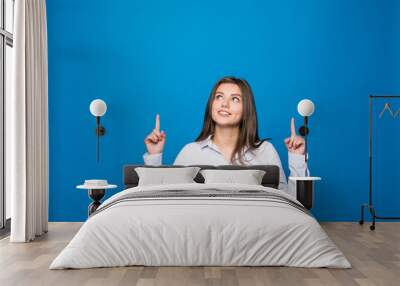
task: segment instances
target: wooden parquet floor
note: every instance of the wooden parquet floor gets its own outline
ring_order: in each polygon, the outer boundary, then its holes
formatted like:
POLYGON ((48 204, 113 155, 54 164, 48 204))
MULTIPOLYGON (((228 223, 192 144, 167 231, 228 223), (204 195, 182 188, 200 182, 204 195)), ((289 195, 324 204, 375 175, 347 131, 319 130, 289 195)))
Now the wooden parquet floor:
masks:
POLYGON ((389 286, 393 285, 400 286, 400 223, 396 222, 377 223, 376 231, 370 231, 368 225, 361 226, 356 223, 322 223, 323 227, 332 239, 344 253, 352 264, 353 269, 315 269, 280 267, 130 267, 108 268, 77 270, 48 270, 49 265, 55 257, 66 245, 80 227, 82 223, 49 223, 49 233, 31 243, 11 244, 7 238, 0 241, 0 286, 37 285, 71 286, 78 285, 104 285, 169 286, 192 285, 210 286, 214 285, 241 286, 253 285, 257 286, 268 285, 360 285, 364 286, 375 285, 389 286))

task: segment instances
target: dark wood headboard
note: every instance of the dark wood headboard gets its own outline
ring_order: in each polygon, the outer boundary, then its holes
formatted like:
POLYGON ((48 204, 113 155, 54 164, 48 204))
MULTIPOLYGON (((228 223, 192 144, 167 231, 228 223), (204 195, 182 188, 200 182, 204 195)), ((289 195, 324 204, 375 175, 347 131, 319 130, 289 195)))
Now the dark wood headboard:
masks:
MULTIPOLYGON (((278 188, 280 175, 279 172, 279 167, 274 165, 255 165, 249 166, 227 165, 214 166, 210 165, 191 165, 194 166, 199 167, 202 169, 213 169, 230 170, 253 169, 262 170, 266 171, 262 181, 262 185, 267 187, 278 188)), ((186 167, 188 166, 166 165, 157 166, 137 165, 125 165, 123 170, 123 174, 125 189, 138 186, 139 178, 135 170, 136 167, 161 168, 173 168, 186 167)), ((204 179, 200 173, 193 179, 198 183, 204 183, 204 179)))

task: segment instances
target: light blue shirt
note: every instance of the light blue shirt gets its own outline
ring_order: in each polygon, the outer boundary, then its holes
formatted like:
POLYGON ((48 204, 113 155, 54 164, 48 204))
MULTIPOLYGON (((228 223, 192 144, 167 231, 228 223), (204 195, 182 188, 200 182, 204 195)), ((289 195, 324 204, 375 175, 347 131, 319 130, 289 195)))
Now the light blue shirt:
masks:
MULTIPOLYGON (((227 161, 218 147, 212 141, 210 135, 208 138, 202 141, 189 143, 182 148, 175 160, 173 164, 176 165, 233 165, 227 161)), ((282 167, 281 161, 276 150, 270 142, 264 141, 259 148, 252 150, 245 149, 244 156, 245 165, 277 165, 280 169, 280 178, 279 189, 286 192, 296 198, 296 188, 294 180, 287 183, 286 176, 282 167)), ((288 152, 290 176, 304 176, 307 168, 305 161, 304 155, 288 152)), ((145 153, 143 157, 145 165, 162 165, 162 153, 154 154, 145 153)))

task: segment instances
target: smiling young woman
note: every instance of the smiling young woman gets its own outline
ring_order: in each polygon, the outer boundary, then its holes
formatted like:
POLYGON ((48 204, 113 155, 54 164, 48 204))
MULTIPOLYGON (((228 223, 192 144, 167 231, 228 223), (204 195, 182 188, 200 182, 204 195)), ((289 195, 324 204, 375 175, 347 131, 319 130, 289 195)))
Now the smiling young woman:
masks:
MULTIPOLYGON (((246 80, 233 77, 224 77, 216 82, 211 91, 205 110, 203 127, 199 135, 194 142, 186 144, 175 159, 174 165, 277 165, 280 169, 280 182, 279 189, 285 190, 294 196, 294 185, 288 188, 285 174, 283 170, 279 156, 272 144, 259 138, 257 115, 254 97, 250 86, 246 80)), ((304 161, 304 139, 296 134, 293 117, 291 123, 291 135, 283 141, 288 149, 290 176, 301 176, 307 167, 304 161)), ((157 113, 155 128, 144 140, 147 150, 143 157, 146 165, 162 165, 162 154, 166 140, 166 133, 160 130, 160 118, 157 113)))
POLYGON ((250 151, 259 147, 264 140, 260 140, 258 133, 258 126, 256 109, 253 94, 249 85, 245 80, 230 77, 226 77, 219 80, 214 86, 210 94, 205 112, 203 128, 195 142, 199 142, 205 140, 210 136, 214 144, 217 145, 227 161, 233 164, 238 163, 242 165, 246 165, 244 153, 246 147, 250 151))

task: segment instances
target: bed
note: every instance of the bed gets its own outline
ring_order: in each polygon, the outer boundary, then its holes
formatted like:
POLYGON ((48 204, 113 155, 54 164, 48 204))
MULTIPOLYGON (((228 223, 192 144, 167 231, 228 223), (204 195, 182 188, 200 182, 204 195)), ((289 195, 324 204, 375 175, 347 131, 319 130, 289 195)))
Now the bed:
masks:
POLYGON ((277 189, 279 182, 279 168, 275 166, 197 166, 203 169, 260 169, 265 170, 261 185, 205 183, 200 173, 195 178, 195 183, 138 186, 139 177, 134 169, 140 165, 126 165, 124 169, 124 182, 126 189, 105 200, 97 210, 83 225, 71 241, 52 262, 50 269, 109 267, 137 265, 152 266, 276 266, 350 268, 350 263, 325 232, 309 211, 297 200, 277 189))

